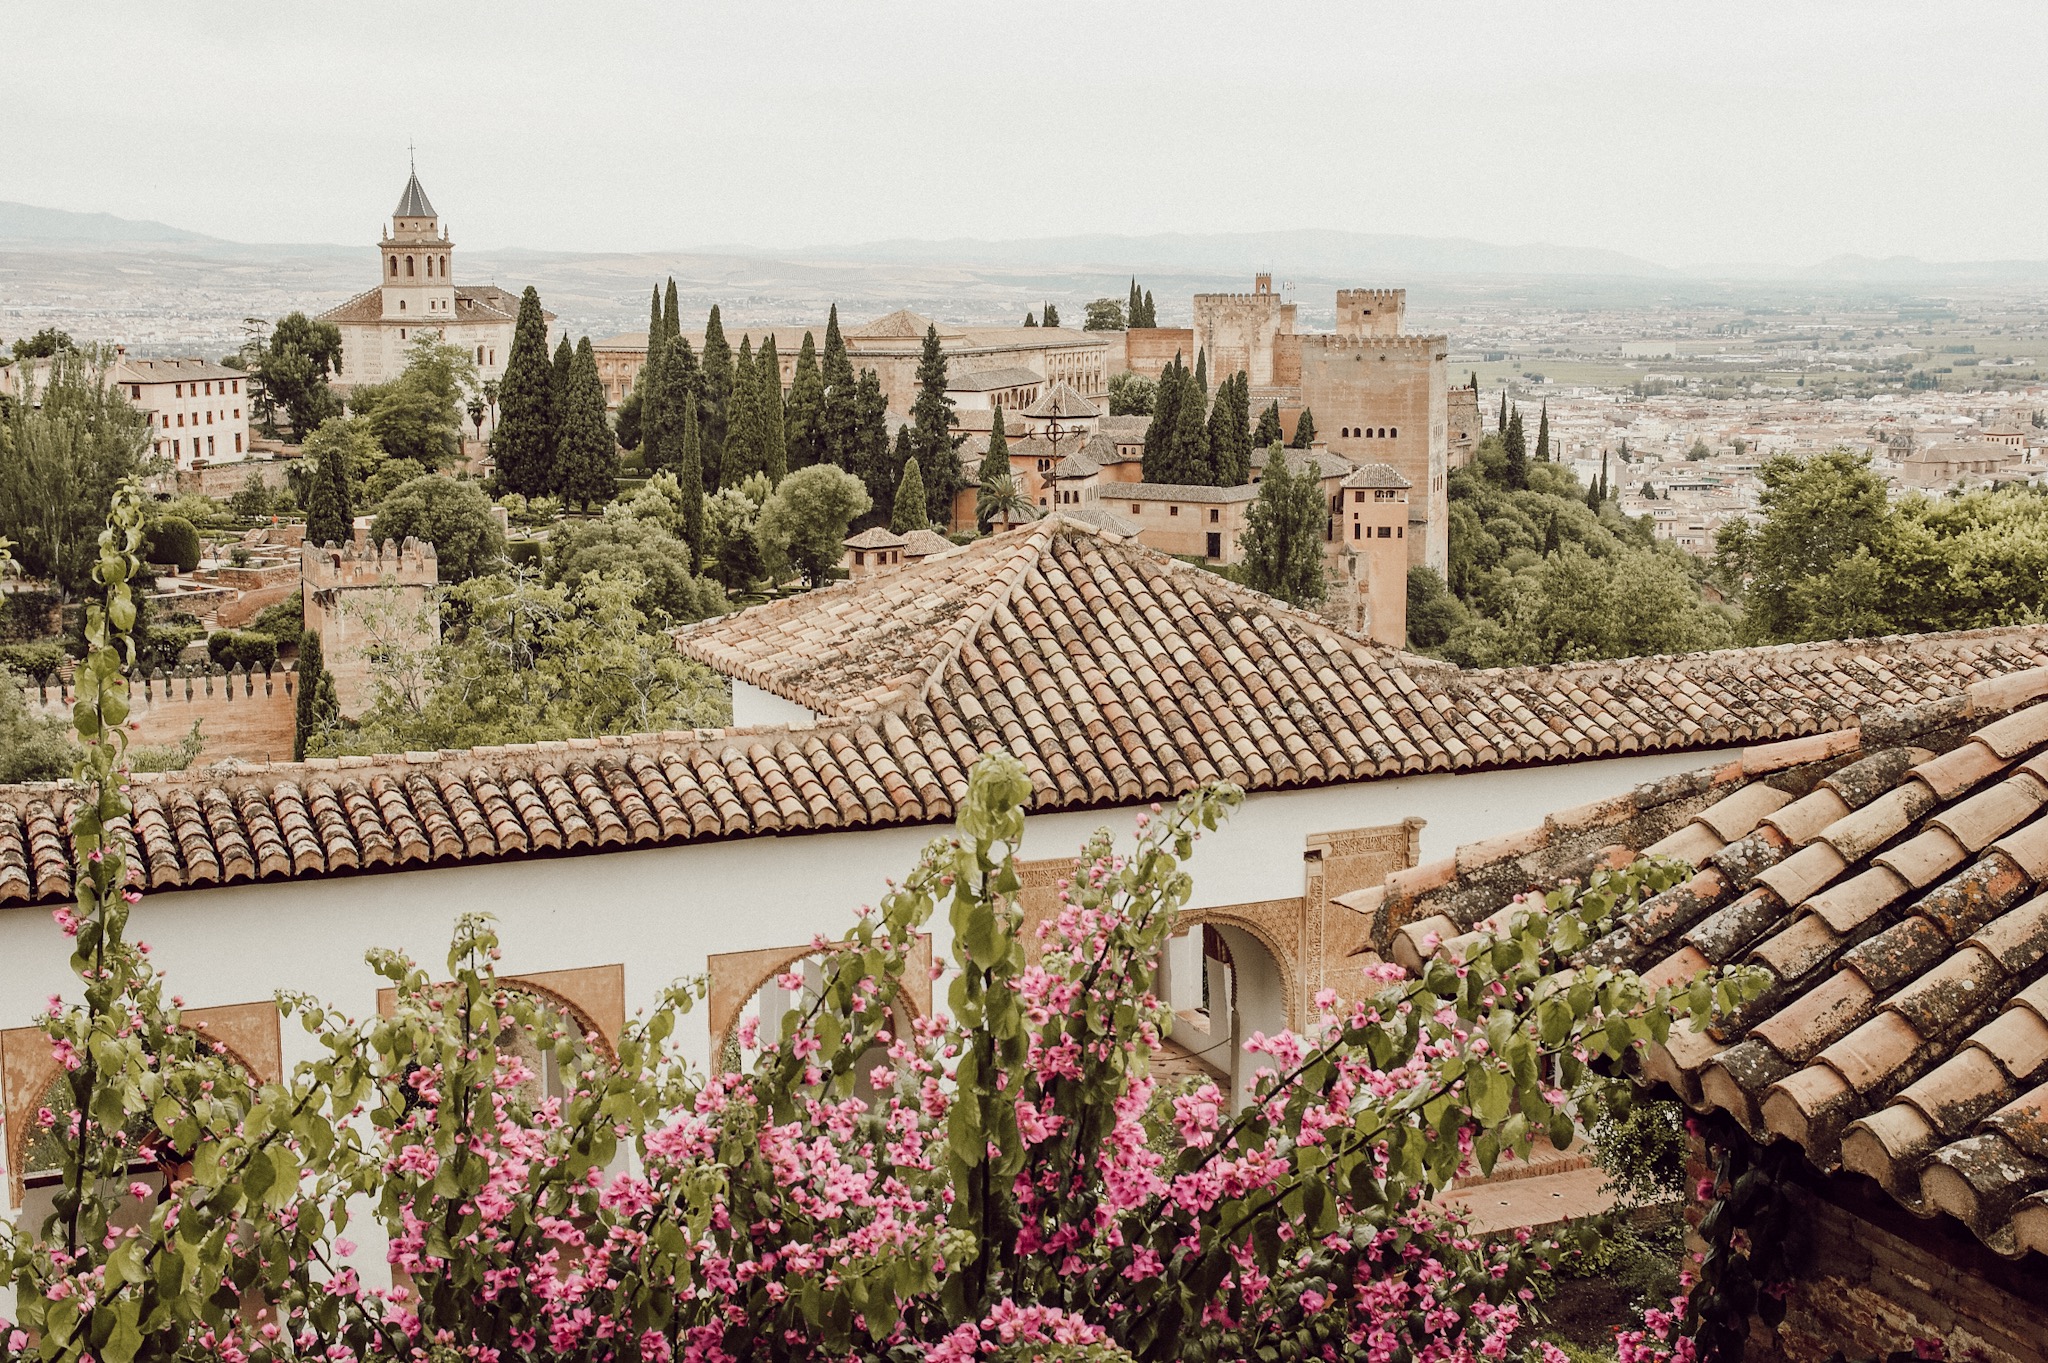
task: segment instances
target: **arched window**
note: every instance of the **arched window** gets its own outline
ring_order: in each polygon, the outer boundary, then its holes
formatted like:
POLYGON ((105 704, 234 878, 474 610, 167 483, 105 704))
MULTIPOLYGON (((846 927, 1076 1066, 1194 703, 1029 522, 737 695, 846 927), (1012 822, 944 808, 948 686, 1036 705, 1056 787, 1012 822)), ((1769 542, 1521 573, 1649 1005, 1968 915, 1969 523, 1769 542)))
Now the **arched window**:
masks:
POLYGON ((1398 437, 1398 427, 1389 429, 1388 433, 1390 437, 1398 437))
POLYGON ((405 273, 407 277, 414 277, 415 273, 415 262, 413 256, 409 255, 405 259, 405 273))
POLYGON ((448 278, 448 268, 447 257, 444 253, 440 258, 440 274, 443 279, 448 278))
POLYGON ((390 273, 393 278, 397 277, 399 268, 397 256, 389 257, 390 273))

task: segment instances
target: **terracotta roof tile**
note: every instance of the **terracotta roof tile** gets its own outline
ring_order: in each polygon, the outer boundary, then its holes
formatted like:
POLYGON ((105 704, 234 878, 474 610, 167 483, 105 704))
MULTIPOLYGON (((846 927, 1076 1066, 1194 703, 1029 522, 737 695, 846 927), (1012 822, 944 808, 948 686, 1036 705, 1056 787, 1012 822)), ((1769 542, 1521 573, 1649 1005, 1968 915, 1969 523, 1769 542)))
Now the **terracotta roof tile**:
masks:
MULTIPOLYGON (((1679 1028, 1641 1054, 1641 1073, 1695 1105, 1722 1108, 1759 1136, 1795 1140, 1816 1167, 1865 1173, 1917 1215, 1951 1214, 2002 1255, 2048 1248, 2048 993, 2048 754, 2048 704, 2033 678, 2007 686, 1972 684, 1959 699, 1914 698, 1918 714, 1872 721, 1865 730, 1900 731, 1911 719, 1931 734, 1974 719, 1978 731, 1938 756, 1900 748, 1792 783, 1839 800, 1843 811, 1823 824, 1807 811, 1825 805, 1810 792, 1778 809, 1712 859, 1731 890, 1753 878, 1747 893, 1715 903, 1683 932, 1686 951, 1674 954, 1662 926, 1699 909, 1697 896, 1666 891, 1587 953, 1595 960, 1632 965, 1650 979, 1679 981, 1700 964, 1745 961, 1768 972, 1766 992, 1701 1035, 1679 1028), (2003 718, 1984 708, 2004 695, 2032 702, 2003 718), (1782 856, 1801 835, 1813 840, 1782 856)), ((1436 901, 1464 906, 1448 925, 1484 919, 1486 903, 1455 878, 1431 891, 1436 901)))

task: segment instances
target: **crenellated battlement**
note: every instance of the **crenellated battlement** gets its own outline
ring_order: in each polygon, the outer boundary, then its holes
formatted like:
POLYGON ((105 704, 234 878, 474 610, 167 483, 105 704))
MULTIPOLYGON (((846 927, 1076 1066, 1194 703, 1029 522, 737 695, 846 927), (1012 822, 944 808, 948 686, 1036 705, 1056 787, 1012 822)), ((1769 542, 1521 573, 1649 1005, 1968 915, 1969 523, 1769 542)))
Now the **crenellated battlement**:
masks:
POLYGON ((1405 288, 1362 288, 1341 290, 1336 293, 1337 302, 1340 307, 1350 304, 1356 305, 1393 306, 1405 308, 1405 288))
POLYGON ((439 581, 435 550, 431 544, 408 536, 402 543, 390 541, 365 546, 328 544, 323 546, 303 545, 301 552, 301 581, 313 591, 373 587, 382 585, 431 586, 439 581))
POLYGON ((1303 349, 1382 351, 1411 355, 1428 355, 1433 358, 1447 347, 1447 337, 1443 335, 1363 335, 1312 333, 1299 337, 1303 349))

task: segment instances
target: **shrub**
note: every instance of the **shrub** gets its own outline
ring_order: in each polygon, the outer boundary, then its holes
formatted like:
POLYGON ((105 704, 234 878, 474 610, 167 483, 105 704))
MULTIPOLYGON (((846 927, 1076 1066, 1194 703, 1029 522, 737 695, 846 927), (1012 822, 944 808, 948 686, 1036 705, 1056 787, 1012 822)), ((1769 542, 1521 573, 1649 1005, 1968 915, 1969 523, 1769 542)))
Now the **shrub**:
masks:
POLYGON ((266 670, 274 666, 278 656, 278 644, 275 638, 248 630, 220 630, 208 637, 208 650, 211 662, 228 670, 239 666, 247 669, 262 668, 266 670))
POLYGON ((191 521, 179 516, 164 516, 149 529, 147 540, 147 557, 149 562, 174 566, 179 573, 191 573, 198 565, 201 553, 201 542, 196 528, 191 521))
POLYGON ((151 625, 146 640, 137 640, 137 667, 144 674, 160 671, 169 672, 178 666, 182 654, 192 643, 206 635, 206 628, 196 622, 170 622, 151 625))
POLYGON ((282 644, 296 641, 303 627, 304 622, 303 593, 295 590, 291 595, 263 609, 246 627, 248 632, 270 637, 282 644))
POLYGON ((232 564, 237 567, 245 567, 250 563, 252 556, 251 551, 244 545, 235 545, 230 552, 230 559, 232 564))
POLYGON ((275 498, 265 483, 261 471, 251 470, 241 487, 229 498, 229 508, 236 517, 247 520, 260 519, 273 513, 275 498))
POLYGON ((0 665, 31 681, 44 680, 56 673, 64 662, 66 654, 61 644, 55 641, 44 640, 35 642, 0 645, 0 665))

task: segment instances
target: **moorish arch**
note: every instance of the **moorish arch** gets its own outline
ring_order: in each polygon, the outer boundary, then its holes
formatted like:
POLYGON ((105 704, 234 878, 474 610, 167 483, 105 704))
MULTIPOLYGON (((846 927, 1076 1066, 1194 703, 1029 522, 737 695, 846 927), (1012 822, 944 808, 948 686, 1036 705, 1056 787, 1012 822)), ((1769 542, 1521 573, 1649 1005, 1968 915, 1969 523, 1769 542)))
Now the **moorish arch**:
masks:
MULTIPOLYGON (((806 960, 833 952, 845 943, 809 944, 713 954, 707 960, 708 985, 707 1010, 713 1072, 721 1071, 726 1063, 728 1042, 734 1038, 748 1004, 779 976, 806 960)), ((911 945, 894 1005, 912 1020, 929 1017, 934 1007, 931 975, 932 945, 930 934, 920 933, 911 945)))

